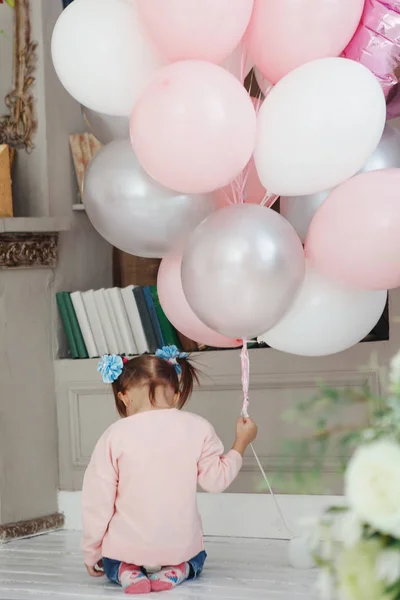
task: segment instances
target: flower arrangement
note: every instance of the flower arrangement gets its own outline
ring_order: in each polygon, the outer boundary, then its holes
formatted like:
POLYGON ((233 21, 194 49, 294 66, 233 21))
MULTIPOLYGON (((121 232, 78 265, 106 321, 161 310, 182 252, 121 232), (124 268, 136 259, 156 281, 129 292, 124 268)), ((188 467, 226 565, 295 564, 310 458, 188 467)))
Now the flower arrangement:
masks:
MULTIPOLYGON (((389 395, 385 398, 375 399, 371 423, 367 428, 357 432, 358 445, 345 470, 345 506, 331 507, 318 522, 314 538, 314 551, 317 564, 320 569, 319 578, 320 597, 325 600, 400 600, 400 352, 391 362, 389 395)), ((367 394, 369 402, 373 396, 367 394)))

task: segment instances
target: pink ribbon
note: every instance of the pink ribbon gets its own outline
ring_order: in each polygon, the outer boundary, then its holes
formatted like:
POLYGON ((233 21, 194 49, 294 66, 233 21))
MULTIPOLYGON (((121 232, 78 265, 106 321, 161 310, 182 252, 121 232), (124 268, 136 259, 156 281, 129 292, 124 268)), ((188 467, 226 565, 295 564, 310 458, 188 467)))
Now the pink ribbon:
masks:
POLYGON ((242 415, 245 419, 249 417, 248 411, 249 403, 249 385, 250 365, 248 348, 246 340, 243 340, 243 347, 241 353, 241 379, 243 395, 242 415))

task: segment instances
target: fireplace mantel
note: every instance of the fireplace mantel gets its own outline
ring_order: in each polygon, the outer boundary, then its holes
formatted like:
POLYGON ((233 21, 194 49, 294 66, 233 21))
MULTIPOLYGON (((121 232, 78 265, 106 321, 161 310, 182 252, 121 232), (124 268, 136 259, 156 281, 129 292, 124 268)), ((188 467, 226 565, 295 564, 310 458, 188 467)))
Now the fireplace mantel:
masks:
POLYGON ((37 268, 55 268, 57 261, 58 237, 60 231, 69 229, 70 223, 69 218, 60 218, 44 217, 40 218, 30 217, 26 218, 18 218, 0 219, 0 269, 37 268))

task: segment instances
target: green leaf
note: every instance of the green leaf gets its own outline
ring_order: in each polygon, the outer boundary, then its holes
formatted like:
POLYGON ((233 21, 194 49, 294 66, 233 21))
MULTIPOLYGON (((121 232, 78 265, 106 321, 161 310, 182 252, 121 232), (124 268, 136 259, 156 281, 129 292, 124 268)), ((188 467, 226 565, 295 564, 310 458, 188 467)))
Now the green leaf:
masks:
POLYGON ((8 5, 12 8, 15 8, 15 0, 5 0, 8 5))
POLYGON ((340 514, 345 513, 349 511, 349 508, 345 506, 333 506, 329 508, 326 511, 327 514, 340 514))

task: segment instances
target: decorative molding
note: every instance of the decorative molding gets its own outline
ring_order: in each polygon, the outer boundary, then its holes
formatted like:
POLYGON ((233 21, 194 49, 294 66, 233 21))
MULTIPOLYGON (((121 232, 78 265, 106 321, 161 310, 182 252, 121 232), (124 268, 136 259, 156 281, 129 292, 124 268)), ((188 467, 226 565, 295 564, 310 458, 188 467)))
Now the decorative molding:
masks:
POLYGON ((82 432, 79 408, 80 399, 85 396, 110 396, 111 400, 110 390, 104 386, 93 384, 84 384, 80 383, 75 386, 70 388, 68 396, 69 398, 69 416, 71 451, 71 462, 74 469, 85 470, 89 464, 90 456, 85 456, 82 450, 82 432))
POLYGON ((63 514, 58 513, 53 515, 21 522, 8 524, 4 525, 0 525, 0 544, 16 539, 42 534, 46 532, 55 531, 64 527, 65 519, 63 514))
POLYGON ((14 233, 12 234, 0 234, 0 269, 11 268, 55 268, 57 261, 58 233, 14 233))
POLYGON ((34 148, 32 138, 37 128, 37 123, 34 112, 34 98, 31 90, 35 80, 33 74, 35 70, 37 43, 31 41, 30 5, 28 0, 15 0, 14 29, 14 50, 13 83, 12 91, 5 97, 5 102, 11 113, 0 119, 0 144, 7 144, 13 149, 25 148, 28 152, 34 148))
MULTIPOLYGON (((343 387, 358 387, 368 384, 375 394, 379 394, 379 372, 372 369, 367 371, 335 371, 319 373, 302 373, 282 374, 252 373, 251 386, 252 391, 261 390, 267 393, 272 390, 296 390, 316 387, 319 381, 324 381, 327 385, 343 387)), ((82 428, 80 413, 80 403, 85 401, 85 397, 108 396, 112 399, 109 388, 94 380, 84 382, 70 381, 66 383, 68 398, 69 436, 70 467, 77 472, 83 472, 89 463, 90 457, 85 455, 83 448, 85 432, 82 428)), ((311 471, 314 465, 303 464, 301 469, 294 464, 293 458, 279 455, 266 456, 262 455, 260 459, 262 465, 266 472, 296 473, 311 471)), ((196 394, 216 394, 223 391, 241 392, 241 381, 240 376, 221 375, 212 377, 212 381, 205 384, 195 390, 196 394)), ((340 458, 333 456, 327 458, 324 464, 323 473, 327 475, 341 473, 342 465, 340 458)), ((242 473, 256 473, 260 470, 254 457, 245 457, 242 473)))

